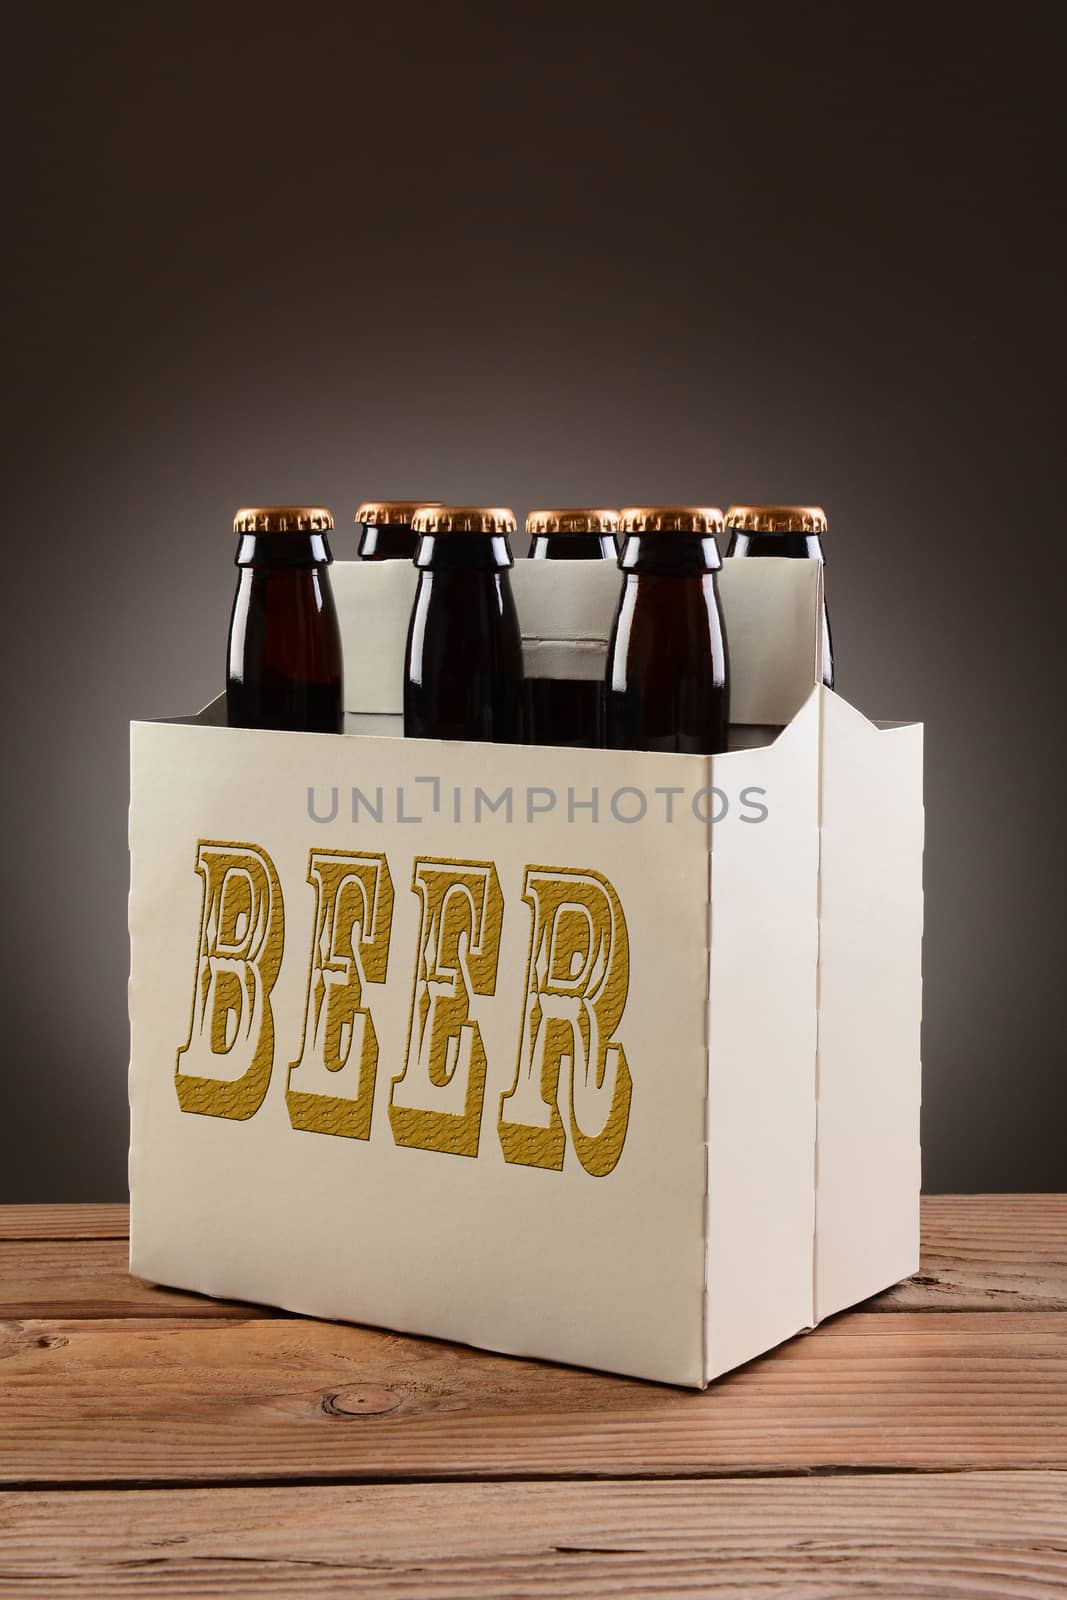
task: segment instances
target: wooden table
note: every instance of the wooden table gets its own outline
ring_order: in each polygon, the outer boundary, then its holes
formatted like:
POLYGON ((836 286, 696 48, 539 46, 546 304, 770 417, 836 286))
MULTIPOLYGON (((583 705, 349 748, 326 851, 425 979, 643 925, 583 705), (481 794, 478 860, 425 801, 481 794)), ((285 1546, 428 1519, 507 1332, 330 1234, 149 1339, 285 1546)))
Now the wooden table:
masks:
POLYGON ((0 1596, 328 1596, 690 1596, 1048 1596, 1067 1592, 1067 1196, 929 1197, 924 1201, 924 1269, 911 1281, 720 1381, 703 1395, 151 1288, 126 1275, 126 1209, 118 1206, 0 1208, 0 1596))

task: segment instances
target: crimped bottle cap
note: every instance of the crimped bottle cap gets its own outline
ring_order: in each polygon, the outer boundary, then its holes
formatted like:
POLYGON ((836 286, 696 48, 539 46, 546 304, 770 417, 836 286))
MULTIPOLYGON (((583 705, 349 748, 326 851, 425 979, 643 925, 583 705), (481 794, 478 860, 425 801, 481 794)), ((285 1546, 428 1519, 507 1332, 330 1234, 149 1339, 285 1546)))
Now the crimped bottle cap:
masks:
POLYGON ((615 535, 619 524, 619 513, 614 510, 598 508, 535 509, 527 515, 525 526, 526 533, 533 536, 552 534, 592 534, 615 535))
POLYGON ((668 506, 624 507, 619 515, 619 529, 620 533, 667 532, 674 531, 713 535, 723 530, 723 514, 718 507, 668 506))
POLYGON ((727 528, 744 532, 775 533, 794 532, 812 534, 826 533, 828 524, 824 510, 817 506, 755 506, 731 505, 724 520, 727 528))
POLYGON ((443 534, 465 532, 489 534, 513 534, 516 530, 516 520, 513 510, 504 507, 424 505, 415 512, 411 525, 414 531, 421 534, 443 534))
POLYGON ((354 521, 359 524, 368 524, 374 526, 411 526, 416 512, 423 506, 438 506, 440 502, 425 500, 391 501, 365 502, 360 505, 355 515, 354 521))
POLYGON ((233 528, 234 533, 273 533, 299 531, 328 531, 334 528, 332 513, 327 508, 307 506, 265 506, 240 508, 234 515, 233 528))

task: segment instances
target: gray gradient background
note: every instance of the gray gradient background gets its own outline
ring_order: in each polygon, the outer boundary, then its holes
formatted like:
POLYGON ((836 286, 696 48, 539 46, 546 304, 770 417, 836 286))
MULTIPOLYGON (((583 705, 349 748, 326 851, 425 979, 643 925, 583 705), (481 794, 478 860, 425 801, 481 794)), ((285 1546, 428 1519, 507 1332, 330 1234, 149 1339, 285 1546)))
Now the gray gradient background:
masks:
POLYGON ((841 689, 869 715, 923 719, 929 731, 924 1145, 929 1190, 1067 1188, 1063 1057, 1062 532, 1063 200, 1057 156, 1063 26, 1051 34, 1052 7, 947 5, 750 7, 646 5, 437 5, 304 7, 54 7, 9 25, 5 92, 8 340, 2 660, 5 692, 3 993, 5 1058, 0 1199, 114 1199, 125 1194, 127 721, 191 710, 219 691, 232 582, 230 516, 237 503, 313 500, 335 509, 339 557, 353 553, 352 511, 360 497, 397 494, 513 504, 820 500, 831 513, 828 577, 841 689))

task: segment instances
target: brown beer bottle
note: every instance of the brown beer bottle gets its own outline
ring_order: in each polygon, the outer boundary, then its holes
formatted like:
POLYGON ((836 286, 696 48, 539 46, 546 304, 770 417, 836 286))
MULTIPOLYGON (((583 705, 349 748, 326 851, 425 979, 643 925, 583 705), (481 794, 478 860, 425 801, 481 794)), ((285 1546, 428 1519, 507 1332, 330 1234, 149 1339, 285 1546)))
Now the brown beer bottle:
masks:
POLYGON ((714 535, 723 525, 721 510, 708 507, 639 507, 620 512, 620 532, 624 540, 618 563, 624 575, 608 656, 606 679, 606 741, 607 747, 714 755, 727 749, 729 714, 728 654, 715 574, 722 565, 714 535))
POLYGON ((519 743, 523 737, 523 673, 521 635, 509 577, 513 559, 509 538, 516 528, 514 513, 506 508, 436 506, 420 508, 412 522, 420 541, 414 562, 420 573, 408 631, 404 695, 404 733, 411 737, 519 743))
MULTIPOLYGON (((727 557, 768 557, 814 559, 826 565, 820 536, 827 531, 827 518, 822 508, 815 506, 736 506, 729 507, 724 523, 731 533, 727 557)), ((824 596, 823 616, 821 680, 829 689, 834 686, 834 667, 828 615, 824 596)))
POLYGON ((414 558, 418 544, 418 537, 413 530, 412 521, 415 513, 422 505, 438 505, 436 501, 381 501, 363 503, 356 512, 355 523, 363 525, 357 552, 360 559, 369 560, 402 559, 410 561, 414 558))
MULTIPOLYGON (((527 734, 529 743, 568 747, 601 747, 604 741, 604 688, 601 674, 591 680, 572 677, 526 677, 527 734)), ((531 511, 526 520, 526 532, 531 536, 530 559, 560 561, 617 559, 618 512, 594 507, 531 511)), ((566 583, 566 575, 561 572, 559 582, 566 583)))
POLYGON ((334 527, 330 511, 315 507, 264 507, 239 509, 234 518, 234 532, 240 536, 236 559, 239 575, 230 624, 227 683, 227 711, 229 726, 340 733, 343 727, 342 659, 341 640, 328 571, 332 559, 326 535, 334 527))

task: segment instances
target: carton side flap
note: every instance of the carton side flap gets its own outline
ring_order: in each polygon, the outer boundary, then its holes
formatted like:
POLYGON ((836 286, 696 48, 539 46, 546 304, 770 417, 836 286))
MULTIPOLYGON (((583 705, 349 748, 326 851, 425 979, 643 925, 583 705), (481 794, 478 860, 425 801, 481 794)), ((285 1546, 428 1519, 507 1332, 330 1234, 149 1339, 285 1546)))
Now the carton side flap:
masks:
POLYGON ((741 820, 742 811, 728 812, 712 831, 708 1009, 708 1206, 705 1377, 709 1380, 811 1325, 814 1212, 817 911, 818 699, 810 697, 788 734, 773 745, 713 758, 713 781, 734 804, 745 789, 758 791, 767 815, 759 822, 741 820))
POLYGON ((840 693, 821 686, 821 692, 834 707, 835 729, 848 730, 857 737, 868 736, 883 739, 888 739, 922 727, 921 723, 915 720, 901 721, 886 721, 870 718, 844 698, 840 693))
POLYGON ((835 694, 823 690, 821 815, 816 1286, 816 1315, 819 1320, 898 1281, 918 1267, 918 1237, 923 808, 921 725, 880 731, 835 694))

